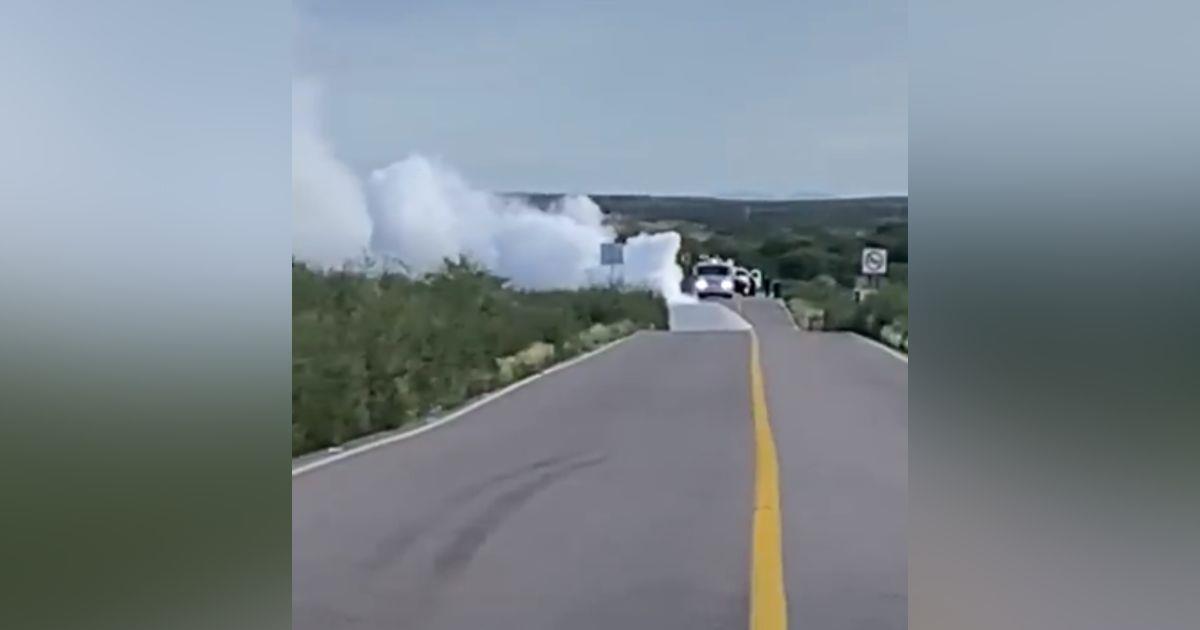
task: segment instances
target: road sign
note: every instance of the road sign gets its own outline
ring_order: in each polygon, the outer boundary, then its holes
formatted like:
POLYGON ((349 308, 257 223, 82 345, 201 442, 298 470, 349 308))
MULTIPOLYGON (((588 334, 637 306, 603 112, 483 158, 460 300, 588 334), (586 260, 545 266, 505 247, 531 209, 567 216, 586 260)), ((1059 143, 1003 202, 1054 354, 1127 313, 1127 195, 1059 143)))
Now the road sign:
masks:
POLYGON ((887 272, 887 250, 880 248, 864 248, 862 253, 861 266, 861 271, 863 275, 885 275, 887 272))
POLYGON ((623 245, 616 243, 602 243, 600 251, 601 261, 601 265, 619 265, 623 264, 623 245))

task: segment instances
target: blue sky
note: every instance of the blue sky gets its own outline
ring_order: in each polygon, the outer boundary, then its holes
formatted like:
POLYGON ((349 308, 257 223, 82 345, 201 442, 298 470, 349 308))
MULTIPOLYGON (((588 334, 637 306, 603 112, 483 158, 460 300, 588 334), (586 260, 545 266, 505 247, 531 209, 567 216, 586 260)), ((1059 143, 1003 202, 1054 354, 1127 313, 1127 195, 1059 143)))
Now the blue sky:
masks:
POLYGON ((803 191, 848 195, 907 192, 907 58, 905 2, 891 0, 864 2, 821 0, 782 2, 623 2, 298 0, 296 73, 319 77, 324 86, 326 135, 340 158, 362 173, 416 152, 444 159, 479 186, 497 190, 791 195, 803 191))

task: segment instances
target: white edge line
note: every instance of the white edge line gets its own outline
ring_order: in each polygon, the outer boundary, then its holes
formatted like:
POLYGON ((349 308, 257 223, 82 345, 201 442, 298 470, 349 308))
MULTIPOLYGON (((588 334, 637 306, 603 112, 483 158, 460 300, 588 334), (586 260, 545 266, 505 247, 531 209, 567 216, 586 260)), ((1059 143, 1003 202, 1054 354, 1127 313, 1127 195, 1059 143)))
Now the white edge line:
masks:
POLYGON ((446 424, 492 401, 548 375, 576 364, 610 349, 640 334, 640 330, 588 352, 552 366, 493 392, 486 394, 472 402, 434 421, 419 426, 407 431, 384 438, 293 468, 291 474, 293 478, 333 463, 356 456, 368 451, 412 438, 446 424))
POLYGON ((796 321, 793 314, 790 309, 782 299, 778 297, 778 299, 773 300, 779 307, 783 309, 786 314, 787 314, 792 327, 794 330, 798 331, 800 330, 796 321))
POLYGON ((875 339, 857 333, 851 332, 850 334, 863 342, 874 346, 888 353, 907 364, 909 360, 908 356, 887 345, 882 343, 875 339))

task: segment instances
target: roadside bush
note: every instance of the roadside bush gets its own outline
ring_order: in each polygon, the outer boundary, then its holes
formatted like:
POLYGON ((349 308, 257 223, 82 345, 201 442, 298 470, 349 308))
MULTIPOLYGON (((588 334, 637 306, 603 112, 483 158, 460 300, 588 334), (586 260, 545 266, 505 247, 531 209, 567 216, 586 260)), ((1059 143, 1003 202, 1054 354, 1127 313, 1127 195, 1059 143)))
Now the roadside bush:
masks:
POLYGON ((499 381, 506 384, 537 371, 555 360, 556 350, 554 345, 541 341, 536 341, 527 348, 513 355, 496 359, 498 371, 497 376, 499 381))
POLYGON ((441 271, 417 279, 367 262, 355 269, 322 272, 293 261, 293 373, 292 452, 297 454, 335 445, 375 431, 396 428, 450 407, 572 355, 641 328, 665 328, 667 316, 664 301, 649 292, 594 289, 575 291, 519 291, 467 261, 448 262, 441 271))
POLYGON ((902 318, 907 318, 908 308, 908 298, 906 285, 896 284, 884 284, 879 291, 869 296, 861 305, 861 309, 864 313, 864 324, 867 328, 866 332, 873 334, 880 328, 902 318))
POLYGON ((789 282, 784 285, 785 300, 798 321, 812 319, 814 311, 819 311, 824 330, 844 330, 858 332, 901 348, 907 351, 907 338, 908 294, 907 285, 899 283, 886 283, 875 293, 870 295, 861 303, 855 302, 853 290, 837 284, 819 281, 789 282))

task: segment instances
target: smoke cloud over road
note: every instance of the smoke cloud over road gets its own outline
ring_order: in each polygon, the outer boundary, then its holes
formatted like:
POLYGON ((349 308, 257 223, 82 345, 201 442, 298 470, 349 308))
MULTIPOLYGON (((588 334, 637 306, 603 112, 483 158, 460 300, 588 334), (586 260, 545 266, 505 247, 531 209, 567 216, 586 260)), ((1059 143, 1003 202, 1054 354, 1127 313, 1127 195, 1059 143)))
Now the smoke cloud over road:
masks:
MULTIPOLYGON (((476 189, 446 164, 415 154, 371 173, 364 182, 336 158, 320 132, 319 85, 304 80, 293 82, 293 256, 319 266, 337 266, 367 254, 401 262, 414 274, 435 270, 447 258, 467 257, 521 287, 535 289, 572 288, 609 282, 609 270, 600 267, 599 244, 614 240, 614 231, 603 223, 602 210, 587 196, 566 196, 544 210, 517 199, 476 189)), ((683 272, 675 262, 681 239, 675 231, 633 236, 625 244, 625 264, 617 273, 626 284, 651 287, 672 302, 685 299, 679 288, 683 272)))

